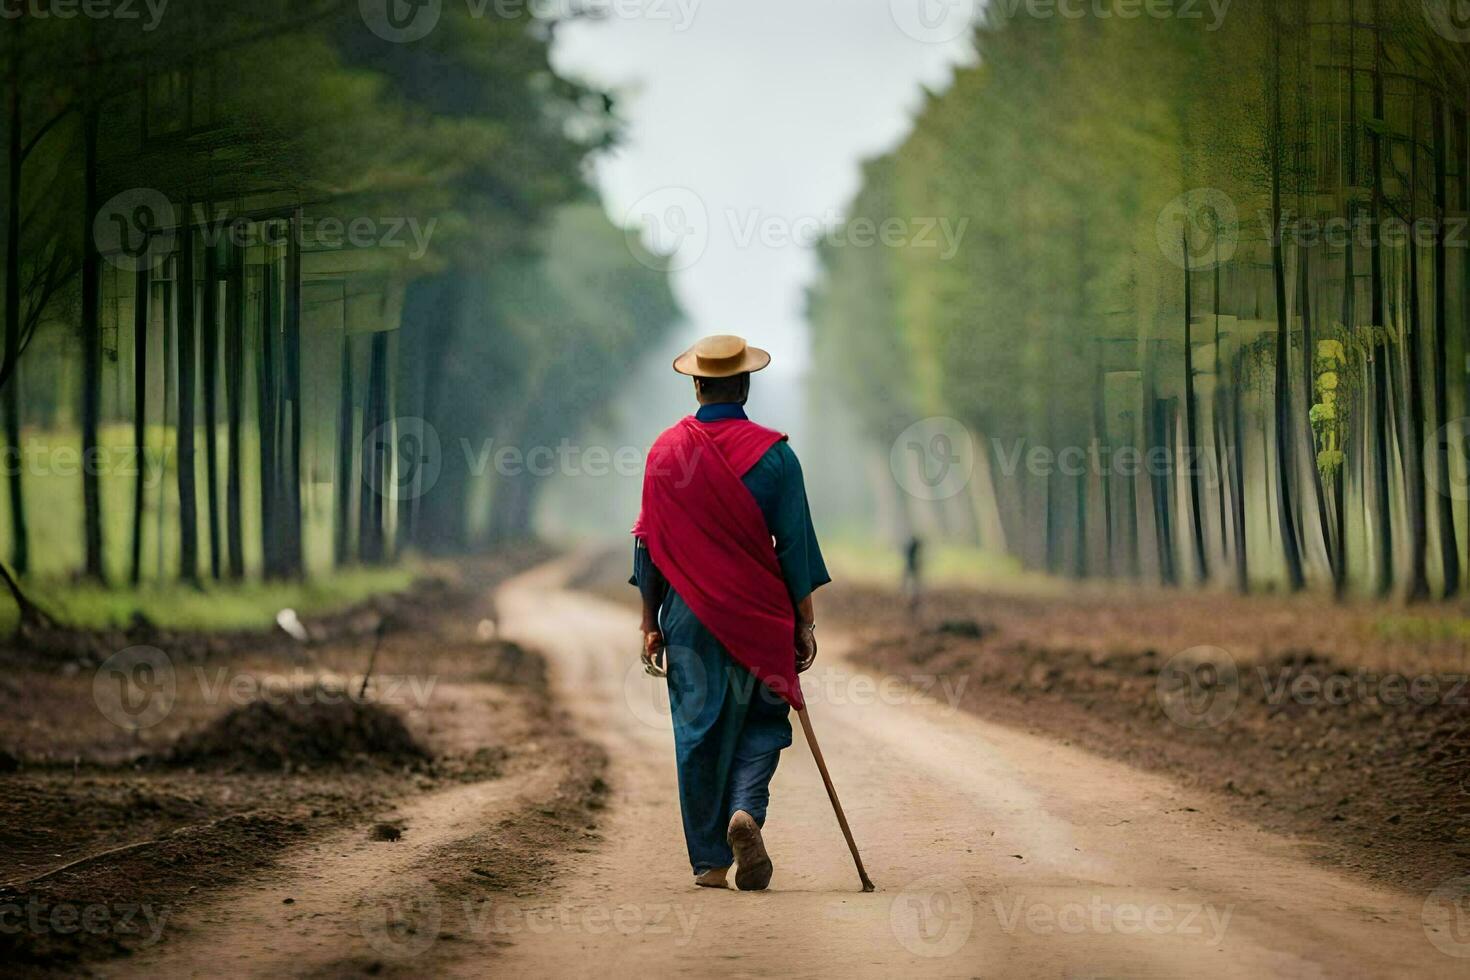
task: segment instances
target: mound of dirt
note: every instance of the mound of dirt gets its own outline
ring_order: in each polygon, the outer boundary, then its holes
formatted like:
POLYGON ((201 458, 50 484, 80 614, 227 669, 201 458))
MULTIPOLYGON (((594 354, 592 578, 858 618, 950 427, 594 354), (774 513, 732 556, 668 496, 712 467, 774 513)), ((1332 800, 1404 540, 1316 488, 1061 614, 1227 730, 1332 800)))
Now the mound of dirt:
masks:
POLYGON ((378 704, 356 701, 340 691, 315 690, 287 698, 260 699, 234 709, 202 729, 179 738, 166 758, 173 765, 232 770, 275 771, 333 766, 401 766, 427 761, 431 754, 414 738, 397 714, 378 704))
POLYGON ((995 628, 987 624, 982 624, 968 618, 945 619, 929 631, 935 634, 962 637, 974 639, 980 639, 993 632, 995 628))
POLYGON ((525 686, 538 690, 545 690, 548 682, 545 660, 538 655, 511 641, 495 640, 487 644, 486 658, 488 665, 479 675, 478 679, 490 683, 525 686))

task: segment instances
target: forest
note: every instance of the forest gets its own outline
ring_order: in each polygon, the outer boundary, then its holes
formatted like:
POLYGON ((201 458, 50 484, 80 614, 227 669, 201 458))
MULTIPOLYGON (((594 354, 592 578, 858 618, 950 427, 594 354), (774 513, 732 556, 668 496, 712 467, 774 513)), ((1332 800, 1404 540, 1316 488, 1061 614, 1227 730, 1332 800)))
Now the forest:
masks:
POLYGON ((969 223, 952 259, 933 249, 823 248, 821 277, 808 296, 818 358, 832 361, 834 386, 860 410, 864 438, 881 456, 916 417, 955 419, 973 439, 977 475, 964 492, 935 502, 874 487, 890 524, 1005 551, 1029 567, 1063 575, 1269 590, 1432 598, 1461 592, 1470 533, 1468 314, 1470 310, 1470 49, 1450 5, 1406 0, 1238 0, 1222 19, 1031 16, 1024 5, 991 4, 974 36, 978 58, 943 93, 930 93, 909 135, 895 151, 868 161, 848 221, 944 216, 969 223))
MULTIPOLYGON (((333 0, 245 4, 196 0, 156 18, 8 17, 2 46, 6 163, 3 359, 0 363, 6 469, 2 554, 14 580, 157 588, 237 581, 291 581, 387 563, 402 554, 457 554, 527 537, 536 481, 466 470, 461 449, 489 438, 531 446, 608 399, 616 371, 658 339, 678 316, 660 261, 608 220, 585 175, 588 156, 615 145, 620 133, 612 95, 559 77, 547 62, 555 23, 535 20, 525 6, 491 17, 451 4, 438 30, 410 45, 366 28, 357 4, 333 0)), ((27 615, 38 615, 25 590, 16 592, 27 615)))

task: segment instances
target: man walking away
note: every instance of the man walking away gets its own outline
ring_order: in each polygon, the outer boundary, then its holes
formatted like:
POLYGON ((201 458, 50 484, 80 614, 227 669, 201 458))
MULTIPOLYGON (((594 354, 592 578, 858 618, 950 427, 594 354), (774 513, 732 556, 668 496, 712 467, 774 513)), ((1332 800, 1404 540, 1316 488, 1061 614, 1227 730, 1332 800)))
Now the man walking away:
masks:
POLYGON ((782 750, 792 743, 789 710, 804 707, 797 674, 809 668, 817 656, 812 591, 830 581, 814 532, 799 462, 783 434, 749 421, 744 410, 752 373, 769 365, 770 355, 735 336, 705 337, 674 361, 675 371, 692 377, 699 409, 664 432, 650 449, 635 536, 633 581, 643 598, 644 663, 651 673, 666 674, 674 728, 680 800, 687 850, 697 885, 725 888, 730 866, 736 865, 735 885, 742 890, 764 890, 774 871, 762 838, 771 782, 782 750))

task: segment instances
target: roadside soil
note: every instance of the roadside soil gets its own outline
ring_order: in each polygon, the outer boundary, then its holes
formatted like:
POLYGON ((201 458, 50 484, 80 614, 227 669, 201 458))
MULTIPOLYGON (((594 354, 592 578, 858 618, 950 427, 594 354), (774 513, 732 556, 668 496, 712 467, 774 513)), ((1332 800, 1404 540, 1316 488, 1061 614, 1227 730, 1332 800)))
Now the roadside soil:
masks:
POLYGON ((1092 590, 1042 597, 941 589, 928 593, 915 616, 893 590, 835 586, 820 595, 822 618, 841 623, 853 639, 853 659, 872 670, 909 679, 978 716, 1167 775, 1214 796, 1236 817, 1305 840, 1315 861, 1417 891, 1470 871, 1470 666, 1462 609, 1337 605, 1316 599, 1092 590))
MULTIPOLYGON (((413 870, 435 854, 433 867, 448 891, 492 892, 526 886, 545 878, 547 849, 583 847, 597 835, 594 817, 604 792, 602 752, 573 734, 552 702, 542 655, 501 636, 492 592, 502 581, 546 557, 545 549, 529 549, 446 567, 405 594, 377 598, 341 614, 306 622, 307 643, 283 633, 191 634, 162 631, 143 623, 120 635, 58 631, 0 651, 0 957, 9 972, 68 975, 146 970, 209 923, 247 921, 250 904, 219 902, 231 888, 252 882, 269 912, 307 919, 322 910, 298 908, 291 883, 321 873, 352 898, 351 937, 291 963, 291 972, 380 973, 414 927, 380 900, 385 883, 412 884, 413 870), (443 836, 444 820, 470 821, 474 833, 443 836), (353 874, 333 873, 342 853, 354 853, 353 874)), ((169 974, 218 973, 232 954, 262 968, 271 962, 258 937, 234 949, 213 947, 169 974)))
POLYGON ((0 716, 14 771, 0 776, 1 954, 11 972, 145 977, 546 976, 670 975, 735 976, 1461 976, 1470 944, 1457 911, 1466 899, 1459 720, 1450 692, 1408 710, 1377 695, 1321 707, 1278 696, 1278 669, 1319 682, 1349 668, 1453 672, 1458 620, 1285 601, 1084 592, 1041 599, 959 592, 932 595, 915 622, 892 592, 836 587, 819 597, 824 652, 803 681, 816 730, 878 892, 862 894, 802 734, 777 769, 765 838, 777 871, 770 890, 752 894, 695 887, 684 857, 666 689, 639 669, 633 590, 616 585, 624 562, 562 559, 507 577, 512 566, 464 566, 453 580, 306 645, 179 658, 172 712, 136 732, 108 721, 94 682, 109 666, 15 652, 15 670, 32 671, 0 716), (247 665, 269 701, 222 697, 190 670, 247 665), (369 698, 328 704, 324 693, 355 689, 385 619, 369 698))

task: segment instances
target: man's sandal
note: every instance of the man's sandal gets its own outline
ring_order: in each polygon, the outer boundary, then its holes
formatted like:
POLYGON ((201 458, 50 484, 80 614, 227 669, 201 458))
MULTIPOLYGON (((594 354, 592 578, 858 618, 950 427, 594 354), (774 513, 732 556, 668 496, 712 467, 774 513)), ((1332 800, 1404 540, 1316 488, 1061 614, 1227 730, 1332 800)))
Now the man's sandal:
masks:
POLYGON ((695 882, 697 886, 723 889, 728 888, 727 878, 728 866, 709 869, 695 877, 695 882))

